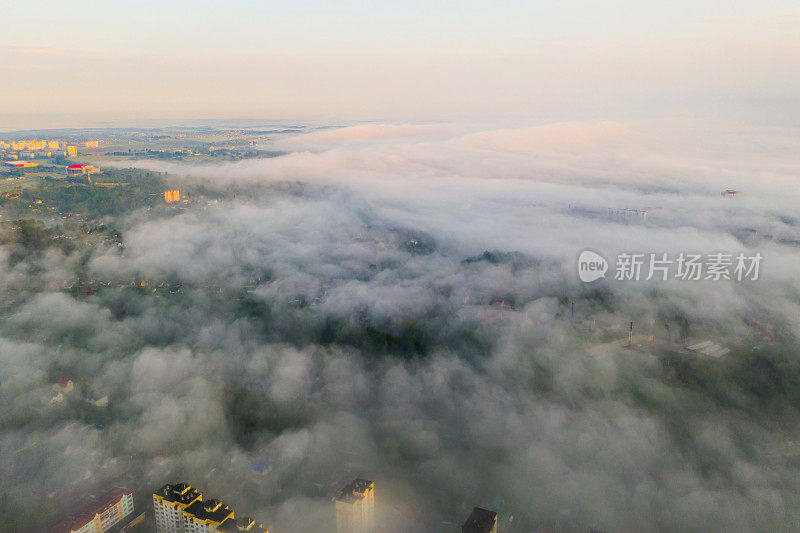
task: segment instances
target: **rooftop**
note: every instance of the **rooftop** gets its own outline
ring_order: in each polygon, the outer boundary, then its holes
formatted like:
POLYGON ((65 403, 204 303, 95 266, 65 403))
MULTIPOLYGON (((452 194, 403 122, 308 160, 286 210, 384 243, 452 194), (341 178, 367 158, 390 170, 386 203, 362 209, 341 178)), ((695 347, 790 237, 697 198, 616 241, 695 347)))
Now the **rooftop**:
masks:
POLYGON ((343 488, 335 499, 342 502, 349 503, 353 503, 362 499, 363 499, 366 493, 374 489, 374 482, 365 479, 357 478, 343 488))
POLYGON ((267 530, 262 525, 257 523, 252 519, 248 517, 240 517, 235 519, 231 517, 227 519, 217 527, 217 531, 221 533, 234 533, 242 531, 247 531, 253 533, 267 533, 267 530))
POLYGON ((462 527, 462 533, 486 533, 490 532, 497 522, 497 513, 489 510, 478 507, 474 507, 471 513, 462 527))
POLYGON ((167 484, 154 492, 154 495, 162 498, 167 502, 181 504, 182 506, 186 506, 199 499, 201 495, 187 483, 179 483, 175 485, 167 484))
POLYGON ((201 494, 194 488, 187 483, 180 482, 174 485, 168 484, 153 492, 154 497, 159 497, 168 503, 172 503, 176 507, 181 507, 185 517, 190 516, 197 522, 208 523, 216 526, 216 530, 224 533, 244 531, 255 533, 267 533, 267 529, 252 519, 247 517, 234 518, 234 511, 220 500, 212 499, 203 500, 201 494))
POLYGON ((219 500, 210 499, 205 501, 197 500, 184 509, 184 513, 192 515, 195 520, 208 522, 212 522, 217 524, 221 523, 227 519, 233 517, 233 511, 219 500))

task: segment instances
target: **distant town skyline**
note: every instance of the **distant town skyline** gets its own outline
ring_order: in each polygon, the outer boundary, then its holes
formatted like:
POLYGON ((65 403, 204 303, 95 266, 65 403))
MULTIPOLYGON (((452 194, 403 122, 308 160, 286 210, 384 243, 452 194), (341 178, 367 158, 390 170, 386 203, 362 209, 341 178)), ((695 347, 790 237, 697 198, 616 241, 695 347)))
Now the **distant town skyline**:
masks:
POLYGON ((482 119, 502 116, 585 115, 641 116, 698 114, 713 117, 776 120, 793 124, 800 115, 795 96, 800 89, 800 75, 794 65, 800 64, 800 6, 788 0, 754 1, 646 2, 572 0, 567 2, 450 2, 442 1, 362 4, 354 2, 172 2, 147 5, 124 1, 111 4, 80 0, 66 4, 50 1, 6 5, 0 24, 0 62, 5 76, 0 88, 0 129, 76 127, 197 118, 264 118, 305 120, 424 119, 482 119))

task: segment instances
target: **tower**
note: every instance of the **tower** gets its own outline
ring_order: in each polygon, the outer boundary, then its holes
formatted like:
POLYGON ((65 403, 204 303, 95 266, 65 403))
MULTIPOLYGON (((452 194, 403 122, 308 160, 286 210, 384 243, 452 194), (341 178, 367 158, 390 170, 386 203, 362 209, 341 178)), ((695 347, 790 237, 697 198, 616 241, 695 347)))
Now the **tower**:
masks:
POLYGON ((337 529, 337 533, 366 533, 374 531, 375 524, 374 515, 374 482, 365 479, 357 478, 343 488, 335 499, 337 529))
POLYGON ((197 501, 202 501, 202 495, 186 483, 179 483, 175 485, 166 485, 157 490, 153 493, 154 511, 157 533, 183 533, 184 509, 197 501))

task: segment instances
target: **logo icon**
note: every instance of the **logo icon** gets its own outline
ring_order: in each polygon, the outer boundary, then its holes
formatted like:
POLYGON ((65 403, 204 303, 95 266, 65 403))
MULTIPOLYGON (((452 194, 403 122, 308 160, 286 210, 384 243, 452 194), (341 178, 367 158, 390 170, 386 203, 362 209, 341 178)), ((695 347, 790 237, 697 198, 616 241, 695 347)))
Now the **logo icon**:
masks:
POLYGON ((590 250, 585 250, 579 255, 578 262, 578 275, 582 282, 589 283, 604 277, 609 267, 608 263, 605 258, 597 253, 590 250))

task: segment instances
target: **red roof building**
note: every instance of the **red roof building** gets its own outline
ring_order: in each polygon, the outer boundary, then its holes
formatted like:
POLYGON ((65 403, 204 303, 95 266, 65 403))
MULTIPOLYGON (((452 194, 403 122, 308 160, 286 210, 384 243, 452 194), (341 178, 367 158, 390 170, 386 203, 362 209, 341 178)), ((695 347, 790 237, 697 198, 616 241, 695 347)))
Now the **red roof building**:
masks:
POLYGON ((17 160, 19 161, 7 161, 3 162, 3 166, 4 165, 11 168, 26 168, 38 166, 38 163, 27 161, 17 160))
POLYGON ((96 499, 52 529, 52 533, 101 533, 106 531, 129 515, 133 512, 133 490, 121 487, 114 487, 104 495, 96 499))
POLYGON ((66 167, 67 176, 79 176, 87 174, 93 174, 96 170, 94 166, 90 164, 71 164, 66 167))

